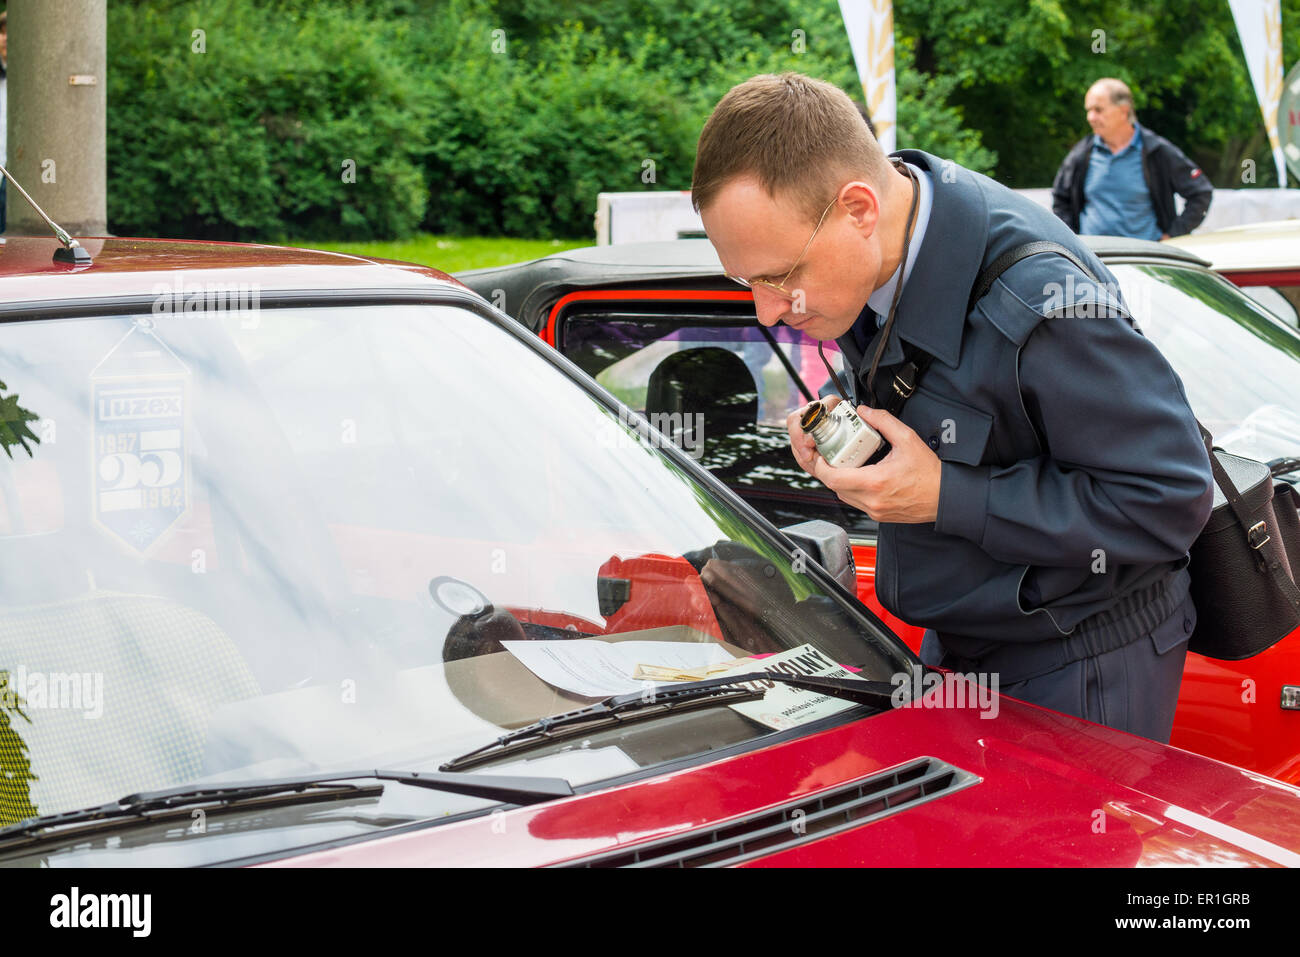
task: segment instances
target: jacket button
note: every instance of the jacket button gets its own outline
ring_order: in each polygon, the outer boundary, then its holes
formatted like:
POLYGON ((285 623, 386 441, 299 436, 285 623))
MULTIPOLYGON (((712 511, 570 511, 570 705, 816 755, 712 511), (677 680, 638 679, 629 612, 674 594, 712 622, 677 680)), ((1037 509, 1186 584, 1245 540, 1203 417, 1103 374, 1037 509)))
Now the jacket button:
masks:
POLYGON ((928 440, 928 444, 931 449, 937 451, 940 445, 940 441, 938 437, 932 435, 928 440))
POLYGON ((1191 634, 1193 627, 1193 623, 1190 617, 1184 619, 1183 625, 1185 633, 1191 634))

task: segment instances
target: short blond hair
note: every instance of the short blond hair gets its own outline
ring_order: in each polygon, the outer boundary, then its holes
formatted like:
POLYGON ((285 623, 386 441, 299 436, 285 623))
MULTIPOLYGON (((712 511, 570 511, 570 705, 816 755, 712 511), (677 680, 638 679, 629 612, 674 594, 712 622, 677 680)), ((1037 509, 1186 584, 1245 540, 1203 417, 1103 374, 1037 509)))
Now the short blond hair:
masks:
POLYGON ((697 211, 709 206, 723 187, 738 176, 752 175, 771 196, 790 195, 809 220, 816 220, 844 182, 857 178, 879 187, 887 181, 890 162, 851 99, 839 88, 808 76, 789 72, 755 76, 732 88, 717 104, 700 134, 693 176, 692 201, 697 211))

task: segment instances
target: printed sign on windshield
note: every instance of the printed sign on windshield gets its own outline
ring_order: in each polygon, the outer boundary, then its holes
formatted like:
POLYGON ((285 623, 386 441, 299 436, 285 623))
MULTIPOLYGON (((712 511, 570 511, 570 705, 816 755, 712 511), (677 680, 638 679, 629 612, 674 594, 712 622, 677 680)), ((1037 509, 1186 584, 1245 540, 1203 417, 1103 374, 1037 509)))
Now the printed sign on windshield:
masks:
POLYGON ((92 425, 93 515, 96 523, 130 549, 144 555, 189 513, 190 499, 188 432, 189 370, 146 326, 137 325, 91 372, 92 425))

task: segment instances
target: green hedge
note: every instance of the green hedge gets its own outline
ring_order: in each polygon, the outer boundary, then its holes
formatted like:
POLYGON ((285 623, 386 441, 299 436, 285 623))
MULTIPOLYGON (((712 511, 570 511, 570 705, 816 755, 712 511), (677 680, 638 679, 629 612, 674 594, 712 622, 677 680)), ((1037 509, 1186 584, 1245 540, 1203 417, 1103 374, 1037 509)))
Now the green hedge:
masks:
MULTIPOLYGON (((731 85, 755 73, 794 69, 826 79, 861 97, 837 5, 810 0, 762 2, 660 0, 601 4, 556 0, 352 0, 204 0, 170 3, 142 0, 109 6, 108 135, 110 228, 114 233, 276 241, 290 236, 350 240, 405 237, 419 229, 452 234, 589 237, 598 191, 689 188, 697 135, 713 104, 731 85), (346 161, 355 163, 355 183, 343 180, 346 161), (194 52, 199 29, 206 52, 194 52)), ((945 102, 951 86, 912 81, 900 88, 901 143, 933 150, 983 170, 997 161, 945 102)))
POLYGON ((113 232, 240 239, 301 235, 377 237, 406 234, 420 224, 428 197, 423 168, 428 136, 423 92, 398 51, 410 41, 408 22, 378 20, 360 30, 350 4, 320 1, 303 14, 290 9, 256 11, 248 0, 215 0, 175 7, 109 5, 108 217, 113 232), (345 162, 355 162, 355 182, 344 182, 345 162), (207 51, 194 52, 200 38, 207 51))

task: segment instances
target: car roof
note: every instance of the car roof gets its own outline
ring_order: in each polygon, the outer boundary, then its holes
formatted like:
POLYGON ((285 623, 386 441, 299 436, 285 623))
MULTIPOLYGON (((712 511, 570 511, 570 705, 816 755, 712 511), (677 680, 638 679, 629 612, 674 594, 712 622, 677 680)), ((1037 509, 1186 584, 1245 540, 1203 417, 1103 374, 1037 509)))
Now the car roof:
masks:
POLYGON ((132 238, 86 238, 77 240, 92 256, 92 264, 83 266, 54 262, 53 255, 62 245, 52 236, 7 236, 0 240, 0 303, 146 295, 165 285, 168 289, 215 284, 247 284, 264 296, 281 290, 422 289, 433 291, 461 285, 447 274, 425 266, 335 252, 268 245, 132 238))
MULTIPOLYGON (((530 262, 459 272, 455 277, 485 297, 502 304, 506 312, 536 331, 543 327, 551 307, 562 295, 586 288, 634 284, 647 288, 720 288, 734 290, 740 288, 726 278, 712 244, 706 239, 685 239, 585 247, 556 253, 530 262)), ((1090 236, 1083 239, 1102 259, 1115 261, 1131 259, 1174 261, 1204 266, 1209 264, 1191 252, 1161 243, 1106 236, 1090 236)))
POLYGON ((1210 261, 1215 269, 1227 271, 1257 271, 1292 268, 1300 268, 1300 220, 1292 219, 1241 225, 1199 234, 1178 237, 1170 241, 1210 261))

